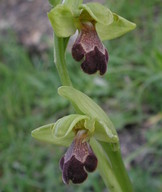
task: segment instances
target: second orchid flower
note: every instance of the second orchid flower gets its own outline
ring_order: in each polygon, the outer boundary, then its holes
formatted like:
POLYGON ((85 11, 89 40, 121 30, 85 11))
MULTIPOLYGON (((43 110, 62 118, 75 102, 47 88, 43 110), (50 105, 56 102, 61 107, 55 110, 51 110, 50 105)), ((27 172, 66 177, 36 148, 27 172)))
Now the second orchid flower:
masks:
POLYGON ((72 114, 64 117, 58 120, 54 123, 43 126, 32 131, 32 136, 38 140, 63 146, 67 146, 69 147, 67 151, 60 161, 60 167, 62 171, 62 178, 64 183, 68 185, 71 180, 74 184, 81 183, 87 178, 88 172, 92 172, 96 169, 97 165, 101 166, 102 162, 96 156, 92 149, 90 145, 91 140, 95 140, 107 143, 117 144, 119 140, 115 129, 109 118, 107 116, 102 109, 87 96, 79 91, 71 87, 65 86, 60 87, 58 91, 61 96, 63 96, 72 102, 77 108, 78 114, 72 114))

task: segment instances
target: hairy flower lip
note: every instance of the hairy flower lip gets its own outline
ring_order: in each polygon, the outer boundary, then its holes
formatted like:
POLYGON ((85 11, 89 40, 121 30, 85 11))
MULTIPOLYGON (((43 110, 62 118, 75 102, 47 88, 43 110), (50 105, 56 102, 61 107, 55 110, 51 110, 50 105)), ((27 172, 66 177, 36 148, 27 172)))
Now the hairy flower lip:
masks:
MULTIPOLYGON (((60 163, 60 169, 61 169, 63 174, 62 175, 63 182, 66 184, 69 184, 69 180, 71 180, 74 184, 78 184, 84 182, 88 176, 88 173, 86 172, 92 172, 96 169, 97 165, 97 159, 90 146, 88 142, 83 140, 85 140, 85 136, 84 134, 78 135, 77 133, 77 135, 71 145, 68 149, 64 156, 61 158, 60 163)), ((78 133, 80 133, 83 131, 78 131, 78 133)))
POLYGON ((100 75, 104 75, 104 72, 105 74, 107 68, 108 54, 106 48, 105 51, 105 55, 100 52, 96 46, 95 46, 94 50, 86 54, 86 57, 84 61, 81 65, 82 68, 85 73, 92 74, 97 73, 95 72, 99 71, 100 75), (93 62, 93 66, 92 64, 93 62))
POLYGON ((92 23, 88 22, 85 22, 81 24, 81 30, 72 48, 72 54, 73 58, 77 61, 82 61, 81 67, 84 72, 89 74, 93 74, 99 71, 100 75, 102 75, 106 72, 108 60, 108 53, 106 49, 100 40, 95 29, 95 27, 92 23))

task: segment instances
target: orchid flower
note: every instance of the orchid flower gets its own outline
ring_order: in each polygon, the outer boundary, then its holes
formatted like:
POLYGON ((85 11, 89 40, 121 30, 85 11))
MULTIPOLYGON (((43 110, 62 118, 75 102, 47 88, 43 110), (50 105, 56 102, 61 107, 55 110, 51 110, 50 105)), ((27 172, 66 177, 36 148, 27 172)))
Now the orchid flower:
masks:
POLYGON ((107 68, 108 58, 108 52, 102 42, 104 40, 110 40, 118 37, 134 29, 136 25, 133 23, 116 14, 111 12, 108 8, 98 3, 92 3, 82 4, 82 1, 77 1, 76 4, 73 0, 65 1, 65 3, 56 5, 48 14, 49 19, 56 35, 60 37, 66 38, 72 36, 78 29, 78 36, 72 48, 72 52, 73 58, 77 61, 81 61, 81 67, 84 72, 89 74, 93 74, 99 71, 100 75, 105 74, 107 68))
POLYGON ((52 143, 57 145, 69 147, 67 151, 60 161, 60 167, 64 175, 62 176, 64 183, 68 184, 70 179, 74 183, 80 183, 84 181, 87 177, 87 172, 93 172, 97 166, 97 158, 92 149, 90 145, 92 138, 99 141, 111 143, 118 143, 118 137, 112 123, 103 110, 87 96, 81 92, 71 87, 65 86, 61 86, 58 91, 60 95, 66 98, 74 104, 77 108, 78 114, 72 114, 64 117, 58 120, 54 123, 38 128, 32 131, 32 136, 37 139, 45 142, 52 143))

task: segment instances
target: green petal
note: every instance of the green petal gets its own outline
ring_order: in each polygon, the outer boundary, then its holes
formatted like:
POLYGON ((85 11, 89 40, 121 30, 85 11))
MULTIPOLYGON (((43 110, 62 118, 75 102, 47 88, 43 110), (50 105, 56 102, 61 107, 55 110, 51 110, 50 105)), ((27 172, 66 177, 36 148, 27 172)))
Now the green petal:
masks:
POLYGON ((66 146, 70 145, 74 138, 75 134, 74 129, 77 128, 77 129, 82 128, 80 129, 84 128, 84 127, 81 122, 82 120, 84 120, 88 119, 88 117, 84 115, 73 114, 64 117, 58 120, 55 124, 55 128, 53 132, 53 137, 55 141, 60 142, 60 145, 64 145, 66 146), (81 126, 80 124, 81 123, 81 126))
POLYGON ((78 16, 78 13, 80 13, 79 9, 79 5, 81 5, 83 1, 84 0, 67 0, 63 3, 66 5, 70 8, 75 16, 78 16))
POLYGON ((65 86, 63 86, 58 89, 58 93, 62 96, 66 98, 72 102, 73 106, 75 106, 75 109, 77 109, 77 112, 83 115, 87 115, 88 116, 96 121, 95 126, 95 135, 99 140, 112 142, 116 142, 118 141, 118 137, 117 136, 116 131, 112 123, 104 111, 91 99, 86 95, 79 91, 71 87, 65 86))
POLYGON ((72 114, 64 117, 60 119, 55 123, 43 126, 36 129, 32 131, 32 137, 33 137, 38 140, 45 142, 52 143, 58 145, 65 146, 69 146, 73 140, 75 135, 73 129, 77 127, 74 126, 82 126, 76 128, 84 128, 84 122, 89 119, 87 116, 83 115, 72 114), (83 119, 83 123, 82 121, 83 119))
POLYGON ((87 16, 86 12, 87 13, 94 19, 92 20, 94 20, 99 23, 106 25, 107 25, 113 22, 113 15, 111 11, 106 7, 98 3, 86 3, 88 4, 83 4, 78 7, 83 10, 81 15, 81 19, 83 16, 83 19, 88 20, 90 19, 86 18, 87 16))
POLYGON ((50 21, 54 31, 58 37, 68 37, 74 34, 76 30, 76 28, 74 24, 74 16, 73 16, 71 11, 69 7, 63 4, 59 4, 48 13, 48 17, 50 21))
POLYGON ((113 21, 114 20, 110 25, 106 25, 99 23, 96 24, 96 29, 98 34, 102 41, 103 40, 108 40, 113 39, 119 37, 128 32, 134 29, 135 29, 136 25, 136 24, 129 21, 120 16, 116 15, 118 14, 113 13, 113 19, 114 17, 113 21))

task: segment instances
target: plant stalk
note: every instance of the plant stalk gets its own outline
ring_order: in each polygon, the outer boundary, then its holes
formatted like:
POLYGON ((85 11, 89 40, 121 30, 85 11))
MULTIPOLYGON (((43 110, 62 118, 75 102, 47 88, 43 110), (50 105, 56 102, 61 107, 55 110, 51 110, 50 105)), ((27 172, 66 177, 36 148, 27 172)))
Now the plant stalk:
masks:
POLYGON ((65 56, 65 52, 68 40, 67 38, 61 38, 56 36, 54 32, 54 62, 56 65, 58 72, 62 85, 68 86, 72 86, 72 85, 67 69, 65 56))
POLYGON ((119 147, 118 150, 114 150, 111 145, 112 144, 101 142, 99 142, 93 138, 92 138, 90 142, 91 145, 94 152, 98 159, 98 168, 101 175, 108 189, 112 192, 133 192, 133 190, 131 182, 129 178, 122 159, 120 149, 119 147))

